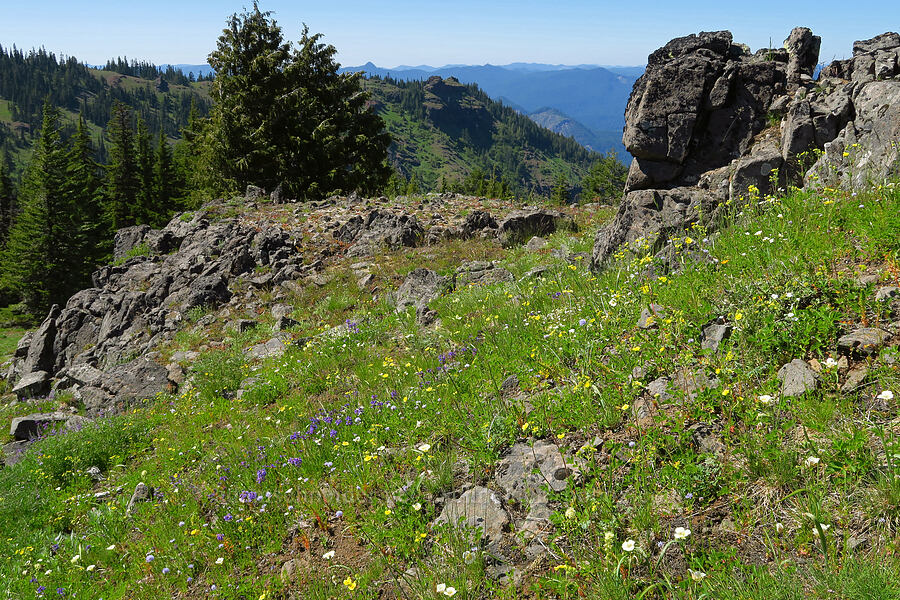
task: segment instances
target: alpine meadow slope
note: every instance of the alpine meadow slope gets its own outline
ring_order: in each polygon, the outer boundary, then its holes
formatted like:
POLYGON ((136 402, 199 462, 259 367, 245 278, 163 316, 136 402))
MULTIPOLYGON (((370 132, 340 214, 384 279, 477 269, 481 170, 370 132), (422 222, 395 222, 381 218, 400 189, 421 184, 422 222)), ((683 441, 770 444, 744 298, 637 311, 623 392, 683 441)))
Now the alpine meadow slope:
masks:
MULTIPOLYGON (((450 192, 367 197, 352 192, 301 204, 255 187, 177 215, 160 229, 138 225, 117 231, 113 262, 94 273, 94 286, 79 292, 22 338, 7 365, 9 387, 0 414, 12 424, 0 476, 0 591, 10 597, 135 598, 554 598, 782 600, 805 598, 892 599, 900 598, 900 470, 900 189, 896 140, 900 125, 900 35, 889 33, 855 43, 853 59, 832 64, 813 80, 820 39, 797 27, 780 48, 752 52, 723 30, 677 38, 653 53, 628 102, 623 143, 634 157, 618 208, 594 203, 527 207, 521 198, 487 198, 450 192)), ((405 87, 373 77, 368 83, 429 117, 425 131, 455 132, 485 145, 495 132, 490 103, 456 80, 438 78, 405 87)), ((399 118, 375 93, 371 109, 399 118)))

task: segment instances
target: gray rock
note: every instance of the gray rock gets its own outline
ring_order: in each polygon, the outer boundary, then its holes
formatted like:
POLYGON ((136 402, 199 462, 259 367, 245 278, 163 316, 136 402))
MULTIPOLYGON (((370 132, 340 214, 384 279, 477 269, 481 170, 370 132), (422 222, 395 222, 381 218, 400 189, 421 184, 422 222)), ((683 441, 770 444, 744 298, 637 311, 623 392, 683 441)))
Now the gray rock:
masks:
POLYGON ((517 394, 520 389, 520 383, 518 377, 515 375, 511 375, 502 382, 500 388, 500 392, 503 397, 509 398, 517 394))
MULTIPOLYGON (((830 143, 825 145, 824 153, 809 170, 806 177, 806 187, 817 189, 825 186, 849 189, 867 189, 874 185, 886 183, 897 174, 896 166, 900 160, 900 147, 895 143, 900 136, 900 81, 893 80, 867 82, 861 85, 852 97, 853 120, 847 123, 830 143)), ((843 95, 850 99, 849 92, 841 90, 834 95, 843 95)))
POLYGON ((802 395, 817 388, 819 384, 819 376, 812 370, 807 362, 800 359, 793 359, 792 361, 782 366, 779 370, 777 374, 778 379, 782 382, 782 395, 786 397, 793 397, 802 395))
POLYGON ((279 356, 283 354, 285 350, 285 346, 281 339, 276 337, 270 339, 263 343, 257 344, 251 347, 245 351, 245 354, 251 358, 262 359, 279 356))
POLYGON ((782 131, 782 156, 786 160, 808 150, 815 145, 816 137, 816 130, 813 121, 812 110, 810 104, 807 100, 797 100, 789 107, 782 131))
POLYGON ((692 440, 698 452, 708 454, 713 454, 720 458, 724 456, 726 452, 726 448, 716 431, 716 428, 709 424, 705 423, 698 423, 688 428, 691 433, 692 440))
POLYGON ((425 307, 430 302, 453 288, 453 279, 446 277, 442 277, 435 272, 424 268, 418 268, 411 272, 406 278, 396 294, 396 311, 403 312, 411 306, 416 308, 425 307))
POLYGON ((272 317, 276 320, 280 319, 281 317, 285 317, 289 316, 293 313, 294 309, 291 305, 285 304, 275 304, 271 309, 272 317))
POLYGON ((78 428, 88 421, 83 417, 59 411, 51 413, 37 413, 12 419, 10 430, 10 434, 16 440, 29 440, 43 434, 48 430, 78 428))
POLYGON ((457 287, 461 287, 469 285, 488 285, 505 282, 510 282, 514 281, 513 275, 507 269, 497 266, 494 262, 478 261, 473 261, 469 262, 465 262, 456 270, 455 283, 457 287))
POLYGON ((300 323, 297 321, 286 316, 281 316, 276 322, 274 328, 277 331, 281 331, 295 327, 297 327, 300 323))
POLYGON ((665 317, 666 311, 664 307, 654 303, 650 303, 648 307, 643 308, 636 326, 641 329, 647 329, 658 328, 660 319, 665 317))
POLYGON ((841 388, 842 393, 849 393, 854 391, 860 387, 865 381, 868 375, 868 368, 864 365, 860 365, 850 370, 848 373, 845 381, 841 388))
POLYGON ((548 273, 552 268, 548 265, 540 265, 533 268, 528 271, 522 276, 522 280, 535 279, 542 277, 548 273))
POLYGON ((521 210, 515 210, 506 216, 499 224, 498 228, 501 241, 507 247, 523 243, 535 236, 545 236, 553 233, 559 229, 574 229, 574 221, 567 215, 558 211, 536 207, 529 207, 521 210))
POLYGON ((421 244, 424 238, 424 228, 419 224, 415 215, 398 214, 378 209, 374 209, 365 216, 354 216, 334 231, 333 236, 340 241, 352 244, 347 252, 347 256, 355 257, 372 256, 382 248, 397 249, 401 247, 415 247, 421 244))
POLYGON ((487 229, 497 230, 498 224, 495 219, 491 216, 489 212, 482 210, 475 210, 468 214, 465 218, 461 226, 462 237, 467 238, 475 237, 479 233, 487 229))
POLYGON ((798 27, 793 29, 784 43, 784 47, 788 52, 789 58, 787 70, 787 83, 800 84, 802 73, 811 77, 818 62, 819 52, 821 44, 821 37, 812 35, 810 29, 803 27, 798 27))
POLYGON ((15 441, 3 445, 1 454, 2 456, 3 466, 10 467, 21 462, 24 454, 29 447, 30 443, 26 441, 15 441))
POLYGON ((732 325, 724 323, 724 320, 718 319, 704 326, 701 331, 701 349, 708 350, 714 352, 718 351, 719 347, 723 341, 729 338, 732 332, 732 325))
POLYGON ((41 396, 45 396, 50 390, 50 379, 49 374, 45 371, 34 371, 23 376, 11 390, 20 400, 36 398, 41 396))
POLYGON ((660 377, 647 384, 647 391, 653 396, 664 402, 671 398, 671 394, 669 392, 669 387, 670 379, 667 377, 660 377))
POLYGON ((260 324, 256 321, 247 319, 239 319, 233 323, 233 327, 237 332, 241 333, 245 333, 258 326, 260 324))
POLYGON ((56 320, 60 315, 60 309, 59 305, 53 305, 48 315, 39 328, 32 336, 28 351, 20 371, 26 374, 36 371, 45 371, 51 374, 54 370, 55 359, 54 352, 54 345, 57 332, 56 320))
POLYGON ((870 327, 864 327, 856 330, 839 338, 837 344, 839 352, 850 355, 855 355, 868 356, 877 353, 892 337, 891 333, 882 329, 870 327))
POLYGON ((141 482, 136 485, 135 490, 128 503, 126 509, 126 514, 131 514, 138 503, 149 501, 153 495, 153 489, 142 482, 141 482))
POLYGON ((567 486, 569 479, 576 474, 575 470, 565 462, 565 458, 560 449, 555 444, 542 440, 536 440, 533 445, 522 443, 514 444, 506 457, 501 460, 497 468, 496 482, 503 488, 507 499, 528 507, 528 512, 523 522, 516 528, 529 539, 539 534, 547 529, 552 511, 549 506, 548 489, 557 492, 564 490, 567 486))
POLYGON ((129 252, 142 244, 145 238, 152 229, 147 225, 138 225, 124 228, 115 231, 113 249, 113 260, 120 261, 124 260, 129 252))
POLYGON ((900 298, 900 288, 893 286, 883 286, 878 289, 875 295, 875 300, 881 302, 889 301, 900 298))
POLYGON ((529 240, 525 246, 527 250, 532 252, 537 251, 546 247, 548 243, 546 239, 538 236, 534 236, 529 240))
POLYGON ((497 495, 489 489, 481 486, 476 486, 462 494, 458 499, 448 501, 434 524, 447 523, 453 526, 461 524, 465 528, 472 530, 480 530, 480 537, 478 541, 485 544, 490 548, 497 548, 502 541, 503 533, 509 526, 509 517, 497 495))

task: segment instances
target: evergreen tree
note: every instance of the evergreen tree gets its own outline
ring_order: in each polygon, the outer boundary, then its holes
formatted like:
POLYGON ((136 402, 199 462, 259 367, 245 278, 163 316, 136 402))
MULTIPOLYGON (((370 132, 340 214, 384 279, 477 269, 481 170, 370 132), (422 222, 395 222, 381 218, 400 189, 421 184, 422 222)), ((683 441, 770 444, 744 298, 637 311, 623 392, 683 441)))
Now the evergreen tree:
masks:
POLYGON ((551 201, 557 204, 563 205, 568 204, 570 197, 570 188, 566 177, 564 173, 559 173, 557 176, 551 191, 551 201))
POLYGON ((617 158, 614 153, 610 152, 593 163, 588 174, 584 178, 582 184, 582 201, 618 200, 622 195, 628 170, 617 158))
POLYGON ((15 209, 15 191, 8 167, 5 160, 0 159, 0 247, 5 244, 15 209))
POLYGON ((80 258, 77 271, 80 284, 88 282, 93 269, 104 260, 110 251, 110 230, 102 204, 102 180, 100 167, 94 159, 95 152, 89 131, 83 117, 79 119, 77 130, 70 142, 71 148, 68 155, 66 190, 73 209, 75 232, 74 244, 76 255, 80 258))
POLYGON ((77 258, 73 248, 74 226, 72 220, 73 208, 66 192, 68 155, 61 136, 59 111, 53 106, 48 98, 44 105, 41 131, 32 160, 26 172, 20 195, 21 210, 11 227, 2 262, 3 286, 20 294, 31 314, 42 314, 51 304, 64 302, 72 290, 76 278, 72 268, 77 258))
POLYGON ((113 230, 135 224, 136 219, 139 184, 138 167, 135 156, 135 143, 131 111, 126 105, 118 103, 114 106, 108 126, 109 146, 109 163, 107 167, 106 195, 106 210, 113 230))
POLYGON ((389 137, 383 132, 383 123, 367 104, 367 95, 361 91, 359 74, 339 74, 333 46, 320 43, 321 34, 310 35, 305 26, 297 48, 284 41, 281 28, 254 2, 253 11, 232 15, 208 61, 217 73, 211 93, 215 102, 209 121, 209 139, 205 146, 211 152, 209 161, 220 180, 240 192, 250 183, 270 190, 281 184, 288 196, 314 198, 333 192, 358 190, 369 192, 380 190, 391 174, 385 160, 389 137))
POLYGON ((151 146, 150 135, 146 124, 142 118, 138 115, 137 124, 135 156, 138 184, 136 209, 134 215, 136 223, 157 223, 161 209, 156 198, 154 182, 155 156, 151 146))
POLYGON ((180 186, 175 166, 173 152, 164 134, 160 132, 155 155, 153 177, 153 187, 158 209, 158 217, 162 220, 167 219, 170 213, 174 208, 180 186))

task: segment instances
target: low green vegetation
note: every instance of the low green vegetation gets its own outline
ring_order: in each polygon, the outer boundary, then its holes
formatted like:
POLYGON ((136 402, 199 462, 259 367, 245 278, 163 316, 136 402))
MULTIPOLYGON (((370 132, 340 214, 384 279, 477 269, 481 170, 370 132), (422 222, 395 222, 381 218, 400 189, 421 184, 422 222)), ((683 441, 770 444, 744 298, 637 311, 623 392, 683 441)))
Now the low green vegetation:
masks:
MULTIPOLYGON (((697 227, 674 240, 669 270, 635 244, 601 275, 585 265, 598 221, 580 213, 581 233, 558 232, 541 251, 463 245, 405 250, 378 258, 379 295, 355 288, 343 261, 331 266, 328 286, 310 286, 293 298, 293 343, 282 356, 252 361, 244 349, 273 335, 269 316, 242 334, 215 323, 204 329, 199 313, 165 353, 200 351, 179 394, 163 396, 115 417, 34 443, 21 463, 0 471, 0 594, 21 598, 58 594, 71 597, 342 598, 487 598, 898 598, 900 499, 897 468, 899 372, 894 344, 843 365, 837 352, 837 337, 859 325, 894 327, 890 303, 873 299, 879 285, 897 284, 899 255, 892 233, 900 205, 900 189, 886 186, 858 194, 795 192, 735 207, 716 232, 697 227), (497 578, 497 551, 473 541, 464 529, 435 524, 441 498, 472 485, 493 486, 497 465, 515 442, 551 441, 572 462, 566 488, 550 495, 553 514, 539 559, 518 561, 530 543, 520 531, 507 531, 501 554, 516 563, 522 578, 497 578), (460 259, 497 259, 516 275, 516 283, 462 287, 433 302, 440 321, 423 329, 412 314, 397 314, 384 294, 408 271, 446 250, 460 259), (819 388, 795 397, 783 397, 776 372, 794 358, 819 361, 819 388), (734 328, 716 351, 701 349, 701 327, 719 317, 734 328), (651 381, 678 373, 703 385, 652 392, 651 381), (125 510, 138 481, 154 488, 152 499, 125 510), (650 302, 664 307, 645 330, 636 323, 650 302), (848 368, 868 370, 860 386, 843 389, 848 368), (519 392, 503 393, 500 384, 517 375, 519 392), (552 267, 537 279, 522 276, 538 264, 552 267)), ((459 263, 431 261, 426 264, 447 274, 459 263)))

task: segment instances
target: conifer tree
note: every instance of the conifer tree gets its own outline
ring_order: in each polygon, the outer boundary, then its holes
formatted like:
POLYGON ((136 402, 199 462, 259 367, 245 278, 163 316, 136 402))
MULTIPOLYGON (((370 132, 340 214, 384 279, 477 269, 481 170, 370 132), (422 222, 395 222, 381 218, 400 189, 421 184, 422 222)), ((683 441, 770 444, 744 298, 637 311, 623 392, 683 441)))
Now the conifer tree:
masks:
POLYGON ((158 215, 160 211, 155 193, 154 178, 154 164, 155 156, 151 146, 149 131, 146 124, 142 118, 138 115, 135 150, 135 159, 137 170, 138 185, 136 206, 133 214, 135 223, 154 223, 159 219, 158 215))
POLYGON ((106 196, 106 210, 113 230, 135 224, 136 220, 139 185, 138 168, 135 155, 135 142, 131 111, 125 104, 117 103, 113 106, 111 118, 108 125, 109 147, 109 163, 107 167, 106 196))
POLYGON ((0 248, 5 244, 15 209, 15 191, 8 167, 5 160, 0 159, 0 248))
POLYGON ((110 228, 102 204, 102 180, 100 167, 94 159, 95 152, 90 134, 83 117, 79 119, 77 130, 70 142, 71 148, 68 155, 66 190, 73 208, 75 232, 74 244, 77 256, 80 258, 78 272, 79 283, 86 283, 95 267, 103 261, 110 251, 110 228))
POLYGON ((164 221, 169 215, 175 206, 175 201, 180 187, 174 161, 173 152, 164 134, 160 131, 155 154, 153 177, 153 188, 158 208, 159 215, 164 221))
POLYGON ((361 91, 359 74, 339 74, 335 47, 320 42, 321 34, 310 35, 305 26, 297 47, 285 42, 280 28, 267 12, 261 12, 255 2, 252 11, 231 16, 208 61, 216 71, 212 94, 215 104, 209 120, 209 139, 204 146, 211 152, 210 163, 220 179, 239 192, 252 183, 270 191, 281 183, 289 197, 314 198, 333 192, 358 190, 369 192, 380 189, 391 175, 385 157, 389 138, 383 130, 383 123, 367 104, 367 95, 361 91))
POLYGON ((49 309, 50 304, 64 302, 71 291, 76 278, 72 268, 76 258, 73 246, 73 208, 66 192, 67 182, 67 150, 61 136, 59 111, 47 100, 44 105, 41 132, 23 181, 20 198, 21 210, 13 222, 2 261, 2 275, 4 287, 18 293, 31 313, 38 315, 49 309))

